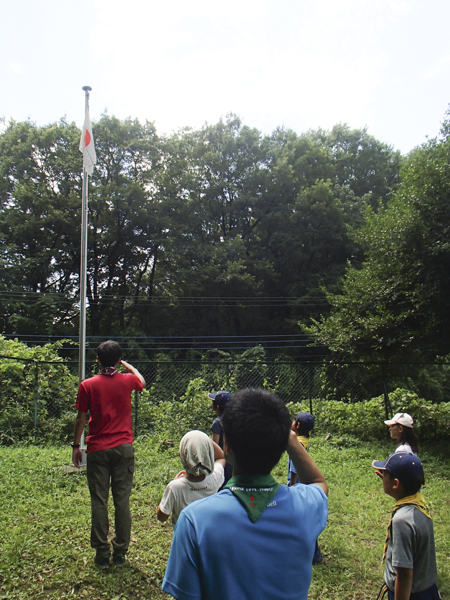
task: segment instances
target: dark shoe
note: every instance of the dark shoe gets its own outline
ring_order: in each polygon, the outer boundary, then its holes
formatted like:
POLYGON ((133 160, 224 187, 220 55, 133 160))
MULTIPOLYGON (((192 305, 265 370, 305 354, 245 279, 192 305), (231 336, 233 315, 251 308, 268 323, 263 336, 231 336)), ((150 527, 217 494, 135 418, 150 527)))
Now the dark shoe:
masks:
POLYGON ((125 563, 125 553, 121 552, 118 552, 113 554, 113 562, 114 566, 121 567, 123 567, 125 563))
POLYGON ((95 557, 94 561, 96 565, 97 565, 99 569, 106 569, 110 567, 110 555, 108 554, 109 555, 97 556, 95 557))

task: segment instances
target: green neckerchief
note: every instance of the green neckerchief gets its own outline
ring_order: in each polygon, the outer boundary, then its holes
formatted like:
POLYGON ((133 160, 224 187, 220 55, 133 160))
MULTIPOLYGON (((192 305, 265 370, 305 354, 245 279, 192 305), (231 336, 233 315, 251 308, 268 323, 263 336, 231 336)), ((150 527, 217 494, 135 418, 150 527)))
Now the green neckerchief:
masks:
POLYGON ((231 478, 224 487, 230 490, 237 498, 245 508, 252 522, 255 523, 260 517, 279 489, 280 485, 271 475, 238 475, 231 478))

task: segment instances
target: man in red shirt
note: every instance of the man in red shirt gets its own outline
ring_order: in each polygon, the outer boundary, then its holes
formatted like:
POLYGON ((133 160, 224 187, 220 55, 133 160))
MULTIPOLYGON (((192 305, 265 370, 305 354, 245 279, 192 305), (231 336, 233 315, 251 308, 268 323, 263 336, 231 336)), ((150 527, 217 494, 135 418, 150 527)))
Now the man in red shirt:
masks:
POLYGON ((145 381, 139 371, 121 359, 121 347, 116 341, 108 340, 97 347, 97 357, 102 369, 100 374, 81 382, 75 406, 78 411, 75 425, 72 460, 75 466, 80 468, 81 460, 80 440, 85 427, 87 413, 89 412, 88 434, 86 438, 87 448, 87 477, 91 499, 91 545, 96 551, 95 562, 101 568, 108 568, 110 564, 110 544, 108 540, 109 525, 107 504, 110 484, 113 497, 115 510, 115 536, 112 540, 113 552, 113 564, 123 567, 130 540, 131 528, 131 519, 129 501, 133 481, 134 461, 133 436, 131 418, 131 394, 133 390, 140 391, 145 387, 145 381), (128 373, 119 373, 115 368, 119 362, 128 373))

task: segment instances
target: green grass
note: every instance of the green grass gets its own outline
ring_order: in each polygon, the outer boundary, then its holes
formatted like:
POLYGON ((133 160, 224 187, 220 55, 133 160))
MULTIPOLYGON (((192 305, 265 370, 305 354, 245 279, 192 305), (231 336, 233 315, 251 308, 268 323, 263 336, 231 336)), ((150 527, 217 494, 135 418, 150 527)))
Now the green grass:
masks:
MULTIPOLYGON (((70 463, 71 452, 69 447, 0 447, 0 599, 72 599, 77 598, 127 600, 168 598, 160 589, 171 542, 172 528, 169 523, 162 525, 156 519, 156 508, 166 484, 180 468, 176 448, 162 449, 158 442, 148 438, 136 441, 136 472, 132 500, 133 525, 131 546, 124 569, 97 570, 93 562, 93 552, 89 545, 90 505, 85 472, 67 473, 61 467, 70 463)), ((320 546, 325 559, 323 564, 314 566, 310 597, 322 600, 359 600, 374 599, 382 582, 381 558, 386 527, 393 501, 382 493, 381 483, 370 467, 372 459, 386 457, 390 449, 386 444, 332 438, 326 443, 317 436, 312 441, 311 452, 327 478, 330 488, 330 510, 327 528, 320 538, 320 546)), ((450 598, 450 525, 450 475, 448 454, 434 447, 420 450, 428 481, 423 493, 433 510, 439 577, 438 583, 443 599, 450 598)), ((283 458, 273 473, 281 482, 285 483, 287 459, 283 458)))

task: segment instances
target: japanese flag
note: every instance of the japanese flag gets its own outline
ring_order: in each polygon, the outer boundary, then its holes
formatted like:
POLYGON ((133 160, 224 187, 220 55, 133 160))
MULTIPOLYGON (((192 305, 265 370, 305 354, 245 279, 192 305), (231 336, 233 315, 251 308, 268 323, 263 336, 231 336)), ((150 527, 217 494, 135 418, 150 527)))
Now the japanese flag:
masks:
POLYGON ((85 170, 88 175, 92 175, 93 171, 93 166, 97 163, 91 125, 88 108, 87 107, 85 117, 85 121, 80 140, 79 149, 83 154, 83 166, 85 170))

